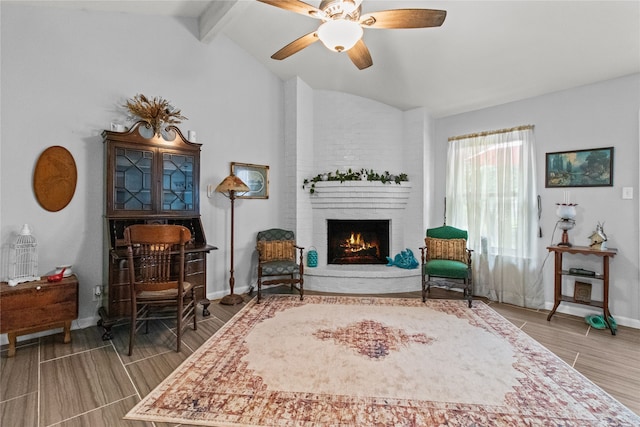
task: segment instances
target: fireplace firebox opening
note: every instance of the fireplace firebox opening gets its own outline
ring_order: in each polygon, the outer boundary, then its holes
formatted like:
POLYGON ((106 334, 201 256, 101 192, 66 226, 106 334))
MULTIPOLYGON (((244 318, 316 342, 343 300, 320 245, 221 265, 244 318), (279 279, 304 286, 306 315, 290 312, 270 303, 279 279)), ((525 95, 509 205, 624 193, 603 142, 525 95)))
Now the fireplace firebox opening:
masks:
POLYGON ((338 220, 328 219, 327 224, 327 246, 328 252, 327 256, 328 264, 386 264, 389 253, 389 220, 338 220))

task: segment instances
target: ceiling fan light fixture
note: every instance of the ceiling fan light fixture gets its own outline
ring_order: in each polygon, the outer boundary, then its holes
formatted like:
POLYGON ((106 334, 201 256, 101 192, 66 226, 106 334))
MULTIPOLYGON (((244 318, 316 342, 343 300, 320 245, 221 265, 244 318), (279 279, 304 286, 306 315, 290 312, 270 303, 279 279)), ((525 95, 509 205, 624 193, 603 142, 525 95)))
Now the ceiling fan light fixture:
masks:
POLYGON ((350 49, 362 38, 363 33, 363 29, 357 22, 343 19, 325 21, 318 29, 317 34, 319 38, 328 49, 338 52, 348 51, 350 49))
POLYGON ((346 14, 350 14, 356 10, 360 5, 362 2, 362 0, 342 0, 342 7, 344 11, 346 14))

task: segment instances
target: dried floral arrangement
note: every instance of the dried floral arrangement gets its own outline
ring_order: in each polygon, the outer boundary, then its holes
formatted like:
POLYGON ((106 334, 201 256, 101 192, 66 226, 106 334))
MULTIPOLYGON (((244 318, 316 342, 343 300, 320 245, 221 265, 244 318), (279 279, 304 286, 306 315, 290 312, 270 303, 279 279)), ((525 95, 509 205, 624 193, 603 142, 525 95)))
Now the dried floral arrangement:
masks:
POLYGON ((127 100, 124 105, 132 115, 137 117, 151 126, 156 134, 160 133, 162 126, 165 125, 179 124, 183 120, 188 120, 187 117, 181 115, 181 111, 172 106, 169 101, 159 97, 148 98, 142 94, 138 94, 131 99, 127 100))

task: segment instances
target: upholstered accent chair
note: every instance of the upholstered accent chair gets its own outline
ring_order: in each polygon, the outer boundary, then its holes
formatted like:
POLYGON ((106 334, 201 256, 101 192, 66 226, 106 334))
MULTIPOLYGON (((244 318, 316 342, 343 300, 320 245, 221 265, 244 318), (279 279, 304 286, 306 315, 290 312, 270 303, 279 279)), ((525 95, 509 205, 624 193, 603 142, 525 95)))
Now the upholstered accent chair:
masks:
POLYGON ((426 233, 425 246, 420 248, 421 252, 422 282, 422 298, 424 303, 429 292, 434 278, 446 279, 437 281, 438 284, 442 284, 449 288, 463 288, 463 298, 467 299, 471 308, 473 291, 471 250, 467 248, 468 233, 464 230, 445 225, 441 227, 428 229, 426 233))
POLYGON ((127 255, 131 301, 130 324, 129 355, 132 355, 136 332, 144 325, 148 333, 148 320, 169 319, 176 319, 176 332, 177 338, 176 351, 180 352, 183 329, 192 321, 193 329, 197 329, 195 306, 195 290, 193 285, 185 280, 185 245, 191 238, 191 233, 186 227, 178 225, 154 225, 138 224, 127 227, 124 231, 124 236, 127 247, 127 255))
POLYGON ((304 282, 303 257, 303 247, 297 246, 295 240, 295 235, 293 231, 276 228, 258 232, 256 242, 256 248, 258 252, 258 279, 257 283, 258 291, 257 302, 260 303, 262 287, 280 284, 290 284, 292 289, 296 288, 299 292, 302 301, 304 293, 303 286, 304 282), (300 254, 297 256, 296 251, 300 254))

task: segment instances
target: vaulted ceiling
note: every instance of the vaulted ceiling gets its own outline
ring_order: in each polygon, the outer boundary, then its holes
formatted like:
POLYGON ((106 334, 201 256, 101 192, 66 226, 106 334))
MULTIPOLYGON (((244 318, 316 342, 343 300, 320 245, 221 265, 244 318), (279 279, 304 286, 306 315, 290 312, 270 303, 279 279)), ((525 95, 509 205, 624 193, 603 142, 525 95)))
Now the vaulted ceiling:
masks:
MULTIPOLYGON (((366 29, 363 37, 373 58, 373 66, 359 71, 344 53, 334 53, 317 42, 281 62, 269 57, 288 43, 317 28, 320 21, 253 0, 203 1, 102 1, 43 2, 59 6, 136 13, 149 13, 198 18, 201 42, 208 43, 221 32, 284 80, 297 75, 313 88, 335 90, 367 97, 404 109, 424 106, 435 117, 450 115, 640 72, 640 1, 491 1, 363 0, 362 13, 399 8, 426 8, 447 10, 446 19, 441 27, 421 29, 366 29)), ((309 5, 319 6, 320 0, 308 0, 309 5)))

